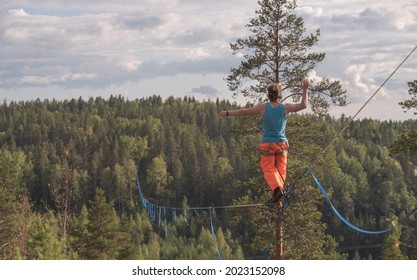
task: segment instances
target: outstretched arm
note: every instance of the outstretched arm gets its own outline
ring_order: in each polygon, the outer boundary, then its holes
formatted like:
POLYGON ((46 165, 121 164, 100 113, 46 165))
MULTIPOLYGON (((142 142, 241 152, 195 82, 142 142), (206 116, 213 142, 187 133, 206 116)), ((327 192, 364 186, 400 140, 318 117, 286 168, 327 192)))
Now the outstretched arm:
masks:
POLYGON ((308 104, 308 89, 309 85, 310 85, 308 80, 304 80, 302 84, 301 83, 301 87, 303 90, 302 97, 300 103, 290 104, 285 104, 285 113, 288 114, 292 112, 297 112, 306 108, 307 108, 308 104))
POLYGON ((222 111, 218 113, 219 117, 224 118, 222 117, 231 116, 248 116, 262 114, 264 110, 265 106, 265 105, 261 103, 251 108, 247 108, 243 109, 228 111, 222 111))

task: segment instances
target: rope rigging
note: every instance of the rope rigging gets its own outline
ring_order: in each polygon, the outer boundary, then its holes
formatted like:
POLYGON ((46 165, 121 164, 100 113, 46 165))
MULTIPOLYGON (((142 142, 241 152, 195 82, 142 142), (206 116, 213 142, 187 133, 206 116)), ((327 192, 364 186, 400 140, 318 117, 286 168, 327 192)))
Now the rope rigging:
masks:
MULTIPOLYGON (((337 140, 350 125, 359 114, 377 94, 381 89, 416 50, 417 46, 415 46, 409 54, 405 58, 385 80, 373 94, 368 99, 365 103, 347 123, 328 145, 323 150, 319 155, 315 157, 305 169, 287 189, 282 201, 282 207, 276 220, 276 226, 278 227, 279 223, 282 218, 288 202, 296 187, 296 184, 308 173, 310 173, 314 181, 331 207, 334 212, 341 221, 354 230, 366 234, 382 234, 391 230, 392 228, 376 231, 365 230, 353 225, 342 216, 333 205, 329 197, 319 181, 311 170, 310 166, 314 165, 328 150, 337 140)), ((146 199, 142 192, 139 182, 138 171, 136 174, 136 181, 138 189, 140 201, 148 213, 148 215, 152 221, 155 221, 158 212, 159 225, 161 225, 162 216, 163 216, 165 227, 165 236, 168 236, 167 221, 167 209, 172 211, 173 220, 177 220, 177 211, 182 212, 185 218, 185 223, 189 225, 187 218, 187 211, 193 211, 198 217, 199 215, 198 210, 202 210, 209 211, 209 222, 217 254, 220 260, 222 259, 214 229, 212 211, 216 209, 250 208, 255 207, 269 207, 276 204, 270 203, 244 204, 240 205, 229 205, 190 207, 186 208, 182 207, 166 207, 157 205, 152 203, 146 199)), ((417 207, 408 214, 402 219, 405 220, 413 215, 417 211, 417 207)), ((267 254, 272 241, 270 240, 263 254, 265 258, 267 254)))
MULTIPOLYGON (((337 215, 340 220, 351 228, 359 232, 367 234, 382 234, 387 232, 392 229, 388 229, 380 231, 372 231, 364 230, 360 228, 353 225, 342 216, 333 205, 331 201, 326 192, 312 172, 310 166, 314 165, 320 158, 324 156, 327 151, 336 141, 350 125, 353 121, 359 114, 369 103, 376 95, 380 90, 391 78, 398 70, 408 59, 414 52, 417 48, 417 44, 411 51, 380 86, 368 99, 365 103, 347 123, 328 145, 324 149, 317 157, 312 160, 310 164, 306 167, 299 177, 290 185, 287 192, 284 196, 283 201, 283 206, 277 219, 277 229, 281 218, 286 208, 287 202, 290 197, 294 191, 296 187, 296 183, 300 180, 309 172, 313 178, 316 184, 331 206, 333 212, 337 215)), ((409 217, 417 211, 417 207, 409 213, 403 220, 407 219, 409 217)), ((264 257, 267 254, 271 241, 270 241, 266 249, 265 248, 264 257)))
POLYGON ((402 66, 409 58, 414 52, 417 48, 417 44, 403 60, 395 69, 385 80, 379 87, 368 99, 364 104, 356 113, 347 123, 336 136, 327 146, 320 155, 316 157, 312 162, 313 165, 315 162, 326 153, 328 149, 332 146, 339 136, 341 136, 343 133, 350 125, 353 121, 359 114, 369 103, 378 93, 384 86, 392 77, 402 66))
MULTIPOLYGON (((319 155, 310 162, 301 174, 294 182, 290 187, 287 193, 283 199, 288 199, 293 192, 296 186, 296 183, 304 177, 306 173, 310 171, 310 172, 319 188, 321 185, 315 177, 311 170, 310 166, 314 165, 321 157, 323 157, 328 150, 351 124, 353 121, 359 114, 369 103, 377 94, 382 88, 402 66, 409 58, 413 54, 417 48, 417 44, 402 61, 395 69, 385 80, 379 87, 368 99, 364 104, 356 113, 333 139, 323 150, 319 155)), ((407 217, 411 216, 417 209, 416 207, 407 217)), ((322 192, 325 196, 327 195, 322 192)), ((335 209, 338 214, 336 209, 335 209)))

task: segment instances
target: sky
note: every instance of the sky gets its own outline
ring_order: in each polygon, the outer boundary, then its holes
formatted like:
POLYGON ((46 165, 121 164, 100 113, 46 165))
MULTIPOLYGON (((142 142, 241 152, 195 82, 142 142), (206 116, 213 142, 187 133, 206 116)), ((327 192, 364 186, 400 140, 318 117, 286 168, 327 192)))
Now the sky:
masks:
MULTIPOLYGON (((199 100, 227 99, 243 104, 250 101, 241 96, 234 100, 225 80, 232 67, 238 66, 242 58, 232 54, 229 44, 250 34, 245 26, 260 7, 256 0, 120 0, 116 1, 100 0, 0 0, 0 99, 8 101, 55 99, 87 98, 100 96, 107 98, 111 95, 121 95, 130 100, 154 95, 179 97, 192 96, 199 100)), ((347 92, 348 106, 331 109, 331 114, 337 117, 343 114, 352 117, 417 44, 417 4, 415 0, 383 0, 379 1, 337 0, 298 0, 296 14, 302 17, 308 34, 320 27, 319 43, 313 50, 326 53, 326 58, 309 77, 325 77, 339 81, 347 92)), ((385 120, 401 120, 415 118, 413 110, 405 113, 398 103, 408 97, 408 82, 417 80, 417 50, 357 117, 385 120)))

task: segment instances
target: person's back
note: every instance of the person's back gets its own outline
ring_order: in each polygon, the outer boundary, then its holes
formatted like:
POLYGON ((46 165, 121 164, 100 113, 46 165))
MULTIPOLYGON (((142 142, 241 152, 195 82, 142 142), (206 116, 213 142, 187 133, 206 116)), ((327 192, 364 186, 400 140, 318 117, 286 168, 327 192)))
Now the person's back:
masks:
POLYGON ((284 108, 284 104, 280 103, 276 104, 266 103, 265 106, 265 111, 261 121, 262 127, 262 142, 288 142, 288 141, 285 135, 286 124, 287 120, 284 108))
POLYGON ((287 151, 289 146, 285 133, 287 119, 286 116, 292 112, 297 112, 307 107, 308 101, 307 89, 310 83, 306 80, 301 85, 303 91, 300 103, 290 104, 282 104, 282 86, 278 83, 272 83, 267 87, 269 103, 262 103, 253 107, 230 111, 223 111, 219 112, 219 117, 234 116, 243 116, 258 115, 262 116, 261 124, 263 129, 262 142, 259 147, 262 155, 260 162, 264 175, 264 177, 269 187, 273 192, 272 201, 275 203, 279 201, 284 194, 284 183, 286 179, 287 151))

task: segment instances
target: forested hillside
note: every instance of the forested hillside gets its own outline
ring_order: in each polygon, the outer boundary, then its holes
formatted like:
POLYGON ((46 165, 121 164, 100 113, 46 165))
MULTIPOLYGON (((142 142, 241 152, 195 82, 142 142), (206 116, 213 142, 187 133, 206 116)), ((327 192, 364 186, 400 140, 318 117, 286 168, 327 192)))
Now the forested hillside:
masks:
MULTIPOLYGON (((225 101, 197 101, 191 97, 162 99, 157 96, 136 100, 127 100, 121 97, 78 99, 63 101, 53 100, 3 103, 0 107, 0 259, 217 259, 216 244, 224 259, 258 258, 274 235, 276 213, 267 207, 255 207, 247 209, 217 209, 213 211, 176 212, 151 220, 140 201, 135 180, 137 170, 143 193, 150 202, 168 207, 191 207, 264 203, 270 195, 259 167, 259 143, 258 120, 252 118, 232 119, 219 119, 216 112, 238 106, 225 101), (215 227, 216 242, 210 231, 215 227), (210 213, 214 227, 210 225, 210 213)), ((351 223, 369 230, 394 227, 388 234, 368 236, 350 229, 335 216, 308 174, 299 181, 284 216, 284 256, 289 259, 328 259, 359 258, 390 259, 417 258, 416 215, 403 219, 417 204, 417 155, 391 154, 389 148, 400 132, 407 128, 417 129, 417 121, 385 122, 362 120, 353 122, 342 137, 311 168, 329 193, 335 206, 351 223)), ((292 115, 289 119, 287 134, 290 140, 289 171, 289 185, 336 135, 348 120, 292 115)), ((267 258, 274 257, 272 245, 267 258)))

